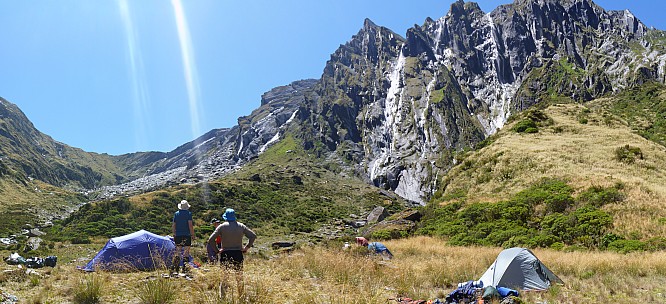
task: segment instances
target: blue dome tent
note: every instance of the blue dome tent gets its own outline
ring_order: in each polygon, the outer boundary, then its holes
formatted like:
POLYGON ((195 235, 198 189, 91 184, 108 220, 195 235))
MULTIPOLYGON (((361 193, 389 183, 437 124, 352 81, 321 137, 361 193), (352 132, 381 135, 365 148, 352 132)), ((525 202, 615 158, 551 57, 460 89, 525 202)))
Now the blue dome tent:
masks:
POLYGON ((95 271, 96 269, 113 270, 149 270, 161 267, 170 267, 172 258, 175 251, 175 245, 172 238, 157 235, 145 230, 141 230, 130 234, 110 239, 102 249, 97 254, 82 270, 89 271, 95 271))

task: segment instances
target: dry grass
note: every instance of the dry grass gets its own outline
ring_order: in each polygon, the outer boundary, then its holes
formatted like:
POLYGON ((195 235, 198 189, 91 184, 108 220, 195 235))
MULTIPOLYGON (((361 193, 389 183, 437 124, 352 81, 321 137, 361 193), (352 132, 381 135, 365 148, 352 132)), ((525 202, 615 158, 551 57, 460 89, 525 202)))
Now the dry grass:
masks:
MULTIPOLYGON (((0 284, 2 290, 18 296, 24 303, 69 303, 82 282, 96 280, 102 289, 100 303, 146 303, 139 295, 148 293, 150 289, 158 288, 164 292, 174 292, 173 303, 385 303, 399 296, 421 299, 443 298, 460 282, 479 278, 500 252, 502 248, 476 247, 453 247, 438 239, 427 237, 416 237, 408 239, 384 242, 395 255, 394 260, 388 261, 360 255, 358 251, 343 251, 337 248, 309 247, 267 259, 251 254, 246 260, 244 278, 241 285, 231 276, 225 299, 218 298, 218 288, 224 273, 218 266, 205 266, 193 271, 194 280, 179 278, 163 278, 164 271, 121 273, 83 273, 76 270, 72 262, 38 270, 41 276, 37 286, 31 286, 30 279, 3 280, 0 284)), ((553 287, 549 291, 523 293, 522 298, 528 303, 612 303, 635 302, 662 303, 666 300, 666 252, 622 254, 607 252, 562 252, 537 248, 534 253, 564 281, 566 285, 553 287)))
POLYGON ((611 186, 622 182, 627 197, 624 203, 606 205, 604 209, 614 215, 615 231, 623 235, 637 234, 646 238, 666 235, 666 164, 666 149, 633 133, 630 128, 618 121, 613 121, 611 126, 606 125, 600 115, 594 112, 588 113, 589 124, 581 124, 575 117, 585 109, 578 105, 555 105, 543 111, 555 122, 550 126, 541 128, 538 134, 519 134, 511 131, 510 126, 500 131, 498 138, 493 144, 473 153, 466 160, 472 164, 466 168, 462 166, 455 167, 448 175, 447 193, 462 189, 466 190, 468 202, 488 201, 493 202, 508 198, 545 177, 555 177, 563 179, 579 191, 593 185, 602 186, 611 186), (629 164, 614 160, 615 148, 627 145, 640 148, 645 158, 629 164))

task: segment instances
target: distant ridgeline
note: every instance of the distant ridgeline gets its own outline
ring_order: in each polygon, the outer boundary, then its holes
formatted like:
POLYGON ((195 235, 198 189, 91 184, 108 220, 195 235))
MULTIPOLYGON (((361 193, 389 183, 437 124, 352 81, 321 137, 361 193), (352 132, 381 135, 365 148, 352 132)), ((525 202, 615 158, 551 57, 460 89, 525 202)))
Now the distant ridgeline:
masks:
MULTIPOLYGON (((140 152, 116 156, 87 152, 62 144, 39 132, 15 106, 3 99, 0 108, 1 181, 13 183, 4 189, 17 189, 1 203, 13 206, 25 221, 37 222, 66 214, 83 202, 128 196, 86 206, 57 226, 67 238, 121 233, 136 227, 168 232, 169 202, 201 196, 202 205, 196 209, 205 218, 229 206, 248 209, 247 218, 252 223, 274 228, 275 232, 314 231, 324 223, 380 204, 399 210, 404 202, 377 194, 376 186, 415 204, 424 205, 433 198, 447 172, 459 164, 463 153, 492 144, 493 136, 522 111, 555 103, 595 104, 608 113, 610 127, 618 116, 646 138, 664 144, 664 121, 663 84, 666 80, 666 36, 663 31, 648 28, 628 11, 607 11, 590 0, 517 0, 485 14, 476 3, 454 2, 446 16, 410 28, 404 37, 367 19, 358 33, 331 54, 320 79, 301 80, 272 89, 261 96, 261 105, 231 128, 215 129, 169 152, 140 152), (54 210, 31 220, 34 193, 45 193, 46 185, 60 189, 63 199, 53 202, 43 199, 39 208, 54 210), (259 180, 229 175, 240 170, 254 171, 259 180), (350 183, 349 189, 331 187, 331 183, 350 183), (593 101, 602 97, 611 97, 607 103, 593 101), (292 210, 290 216, 284 217, 283 210, 292 210)), ((572 203, 563 210, 552 209, 536 222, 509 221, 502 212, 494 227, 527 233, 524 242, 550 246, 558 243, 601 246, 600 235, 587 242, 576 230, 564 233, 544 224, 592 216, 605 223, 604 208, 598 210, 579 202, 581 196, 570 193, 572 203)), ((449 236, 458 243, 478 243, 455 236, 458 227, 433 219, 421 230, 449 236)), ((526 134, 538 134, 539 123, 526 120, 523 128, 526 134)), ((460 210, 473 207, 462 204, 441 215, 452 220, 460 210)), ((534 208, 536 215, 548 203, 525 203, 522 208, 534 208)), ((510 238, 477 241, 484 244, 511 244, 510 238)))

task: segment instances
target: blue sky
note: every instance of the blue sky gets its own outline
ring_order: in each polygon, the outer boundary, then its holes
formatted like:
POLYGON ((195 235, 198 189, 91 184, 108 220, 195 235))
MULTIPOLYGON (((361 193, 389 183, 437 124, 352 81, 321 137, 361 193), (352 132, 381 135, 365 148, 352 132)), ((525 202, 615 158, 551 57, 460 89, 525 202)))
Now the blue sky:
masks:
MULTIPOLYGON (((366 17, 404 36, 408 28, 423 22, 427 16, 436 19, 445 15, 453 1, 335 0, 281 0, 194 0, 190 1, 142 0, 46 0, 18 1, 0 0, 0 96, 18 105, 39 130, 66 144, 92 152, 118 154, 142 151, 170 151, 212 129, 235 126, 238 116, 247 115, 260 105, 261 94, 275 87, 306 78, 319 78, 330 55, 360 29, 366 17)), ((619 1, 595 1, 606 9, 629 9, 648 26, 666 29, 666 2, 649 0, 619 1)), ((486 13, 498 5, 512 2, 508 1, 477 1, 486 13)))

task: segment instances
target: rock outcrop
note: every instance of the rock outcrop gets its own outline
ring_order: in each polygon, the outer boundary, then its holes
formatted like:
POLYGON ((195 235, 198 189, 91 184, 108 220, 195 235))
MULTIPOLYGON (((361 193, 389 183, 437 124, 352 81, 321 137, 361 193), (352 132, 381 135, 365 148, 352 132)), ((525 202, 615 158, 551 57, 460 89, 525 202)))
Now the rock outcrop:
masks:
POLYGON ((80 161, 92 156, 54 141, 36 130, 22 114, 4 100, 0 100, 0 143, 5 149, 2 155, 27 155, 29 159, 2 159, 0 174, 8 175, 20 167, 28 177, 35 177, 53 184, 87 188, 100 187, 96 198, 107 198, 114 195, 151 190, 172 184, 200 182, 222 177, 257 157, 288 132, 303 142, 305 148, 329 162, 336 162, 345 174, 353 174, 380 188, 390 190, 415 203, 424 203, 432 196, 439 176, 455 164, 455 154, 478 143, 504 126, 510 115, 548 99, 559 98, 581 102, 648 82, 666 82, 666 34, 662 31, 648 28, 629 11, 607 11, 590 0, 517 0, 511 4, 503 5, 488 13, 483 12, 476 3, 459 1, 452 4, 448 13, 439 19, 427 18, 423 24, 409 29, 404 37, 366 19, 360 31, 333 53, 319 80, 301 80, 266 92, 262 97, 261 106, 246 117, 240 117, 235 127, 214 130, 170 152, 143 152, 117 156, 97 155, 89 162, 80 161), (23 146, 34 147, 28 150, 15 150, 23 146))
POLYGON ((341 163, 379 187, 393 190, 404 198, 422 203, 431 196, 438 177, 452 165, 455 152, 473 146, 502 127, 510 115, 549 98, 563 98, 581 102, 650 81, 664 82, 666 61, 664 32, 648 28, 628 11, 606 11, 590 0, 517 0, 513 4, 503 5, 489 13, 483 13, 476 3, 459 1, 452 4, 448 14, 436 20, 428 18, 423 25, 410 28, 404 38, 367 20, 359 33, 332 55, 315 90, 318 94, 301 113, 303 124, 311 127, 303 137, 312 147, 319 141, 333 151, 341 163))

